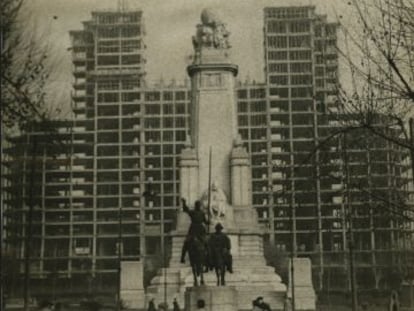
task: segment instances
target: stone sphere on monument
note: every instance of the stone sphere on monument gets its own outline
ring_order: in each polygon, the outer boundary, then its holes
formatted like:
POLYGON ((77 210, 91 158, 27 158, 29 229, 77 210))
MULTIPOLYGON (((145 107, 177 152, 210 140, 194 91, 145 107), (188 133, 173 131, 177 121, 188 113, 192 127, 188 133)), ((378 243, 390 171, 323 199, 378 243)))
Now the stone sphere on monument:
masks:
POLYGON ((220 23, 220 21, 219 14, 214 10, 210 8, 206 8, 202 10, 201 16, 201 20, 204 25, 210 25, 220 23))

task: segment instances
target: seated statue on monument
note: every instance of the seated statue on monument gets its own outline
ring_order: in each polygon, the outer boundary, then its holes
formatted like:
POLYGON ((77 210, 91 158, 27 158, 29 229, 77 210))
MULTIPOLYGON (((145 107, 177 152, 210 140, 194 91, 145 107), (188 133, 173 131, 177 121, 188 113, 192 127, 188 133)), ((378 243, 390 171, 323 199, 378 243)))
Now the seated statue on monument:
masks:
POLYGON ((207 209, 209 214, 211 217, 212 223, 217 223, 223 220, 226 214, 227 202, 227 198, 223 190, 217 186, 217 182, 213 182, 211 188, 210 193, 207 191, 204 193, 201 199, 203 206, 207 209), (208 203, 210 199, 210 204, 208 203))

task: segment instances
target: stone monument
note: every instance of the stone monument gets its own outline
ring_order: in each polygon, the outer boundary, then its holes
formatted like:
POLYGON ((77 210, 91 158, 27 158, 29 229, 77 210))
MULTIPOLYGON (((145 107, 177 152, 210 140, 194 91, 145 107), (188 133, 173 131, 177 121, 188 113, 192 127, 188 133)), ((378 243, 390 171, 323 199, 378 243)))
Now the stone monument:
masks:
POLYGON ((193 276, 187 259, 186 264, 180 263, 181 248, 188 230, 190 222, 188 215, 179 210, 177 217, 177 228, 172 234, 172 255, 168 268, 164 268, 152 281, 147 291, 147 301, 154 297, 156 301, 162 301, 166 296, 169 303, 175 298, 188 311, 196 310, 197 301, 205 303, 205 310, 251 310, 253 300, 259 296, 263 296, 273 310, 283 310, 286 287, 272 267, 267 266, 264 258, 262 234, 258 224, 257 214, 252 205, 251 177, 250 158, 239 137, 237 127, 235 78, 239 68, 230 61, 229 33, 225 25, 212 10, 204 9, 201 15, 201 24, 197 25, 196 34, 193 38, 194 54, 193 64, 188 67, 188 73, 191 79, 192 100, 190 138, 180 157, 180 195, 192 206, 197 199, 206 204, 209 189, 211 201, 210 208, 211 216, 210 233, 217 221, 223 224, 225 233, 230 237, 232 246, 231 252, 233 257, 233 274, 226 274, 226 287, 216 287, 216 275, 212 272, 204 275, 206 286, 193 287, 193 276), (210 148, 212 152, 211 180, 215 182, 209 188, 209 158, 210 148))

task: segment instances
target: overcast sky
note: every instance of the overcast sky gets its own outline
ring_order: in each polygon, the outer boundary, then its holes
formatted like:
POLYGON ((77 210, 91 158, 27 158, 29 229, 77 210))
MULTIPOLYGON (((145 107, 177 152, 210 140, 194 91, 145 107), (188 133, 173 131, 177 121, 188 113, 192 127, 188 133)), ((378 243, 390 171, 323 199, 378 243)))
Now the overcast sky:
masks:
MULTIPOLYGON (((267 6, 302 5, 314 5, 318 13, 328 15, 328 20, 336 21, 336 12, 345 13, 347 5, 343 0, 192 0, 130 0, 124 1, 129 9, 143 9, 146 32, 145 41, 147 46, 146 55, 147 61, 146 68, 148 81, 159 80, 160 76, 165 80, 175 79, 182 80, 186 77, 186 67, 188 63, 188 57, 192 52, 191 36, 195 34, 195 25, 200 22, 200 14, 203 8, 208 7, 217 11, 231 33, 230 38, 234 63, 239 64, 239 78, 244 80, 248 77, 252 80, 263 81, 263 8, 267 6)), ((27 0, 32 19, 30 27, 42 35, 49 44, 55 60, 54 65, 55 72, 52 85, 54 90, 58 90, 55 101, 69 102, 72 77, 70 53, 67 49, 71 46, 68 31, 82 29, 82 21, 90 20, 90 12, 94 10, 117 9, 119 0, 27 0)))

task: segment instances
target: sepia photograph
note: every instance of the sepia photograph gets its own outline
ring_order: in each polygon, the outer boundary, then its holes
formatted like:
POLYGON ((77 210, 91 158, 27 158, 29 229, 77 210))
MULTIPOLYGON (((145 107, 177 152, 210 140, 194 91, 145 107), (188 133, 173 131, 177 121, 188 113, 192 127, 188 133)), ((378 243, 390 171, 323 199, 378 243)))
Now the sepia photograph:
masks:
POLYGON ((0 0, 1 151, 1 311, 414 311, 414 0, 0 0))

